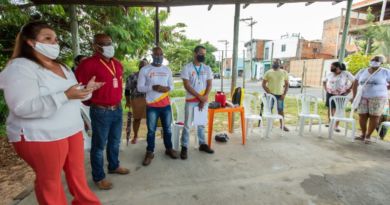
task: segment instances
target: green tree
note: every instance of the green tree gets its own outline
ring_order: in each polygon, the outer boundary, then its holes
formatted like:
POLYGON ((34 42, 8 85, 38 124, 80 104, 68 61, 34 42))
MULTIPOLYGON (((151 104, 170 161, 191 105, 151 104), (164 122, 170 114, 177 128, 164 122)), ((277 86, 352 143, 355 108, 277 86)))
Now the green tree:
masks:
POLYGON ((360 32, 361 38, 357 42, 357 44, 361 51, 366 55, 371 55, 378 49, 378 45, 376 41, 376 38, 380 28, 379 27, 378 25, 374 23, 375 19, 375 15, 372 14, 372 10, 370 6, 367 10, 367 14, 366 18, 367 24, 367 28, 361 31, 360 32))
POLYGON ((169 44, 165 49, 165 55, 170 63, 170 67, 174 72, 178 72, 188 63, 193 61, 193 52, 194 48, 198 45, 203 45, 206 49, 207 52, 206 57, 206 64, 212 68, 214 72, 218 71, 218 65, 215 56, 212 54, 218 49, 208 42, 201 43, 201 40, 196 40, 192 39, 182 38, 180 41, 174 44, 169 44))
POLYGON ((345 61, 347 64, 348 71, 349 71, 353 74, 355 74, 360 70, 368 67, 370 62, 371 56, 366 55, 361 52, 358 52, 348 56, 345 60, 345 61))

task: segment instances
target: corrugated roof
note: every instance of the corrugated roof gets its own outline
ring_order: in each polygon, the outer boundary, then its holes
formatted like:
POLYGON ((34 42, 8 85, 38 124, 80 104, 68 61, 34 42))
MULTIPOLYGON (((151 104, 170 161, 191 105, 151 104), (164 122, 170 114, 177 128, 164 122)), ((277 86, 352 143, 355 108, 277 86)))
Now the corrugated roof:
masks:
MULTIPOLYGON (((96 5, 110 5, 133 6, 184 6, 199 5, 222 4, 233 4, 237 3, 248 4, 271 3, 286 3, 309 2, 332 2, 336 0, 305 0, 307 1, 301 0, 32 0, 33 3, 38 4, 73 4, 96 5)), ((344 0, 338 1, 336 2, 340 2, 344 0)))

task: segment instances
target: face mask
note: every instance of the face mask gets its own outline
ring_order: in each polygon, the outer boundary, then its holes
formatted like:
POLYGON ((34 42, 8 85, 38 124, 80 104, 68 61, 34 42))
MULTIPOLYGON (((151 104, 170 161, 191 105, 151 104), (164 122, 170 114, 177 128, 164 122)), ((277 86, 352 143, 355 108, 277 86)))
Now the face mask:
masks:
POLYGON ((152 56, 153 58, 153 64, 157 65, 161 65, 163 61, 163 56, 152 56))
POLYGON ((198 62, 204 62, 205 60, 205 56, 203 55, 197 55, 196 57, 198 62))
POLYGON ((274 64, 273 63, 272 68, 276 69, 279 68, 279 64, 274 64))
POLYGON ((370 67, 376 68, 380 67, 381 63, 376 61, 371 61, 370 63, 370 67))
POLYGON ((103 50, 103 51, 102 55, 106 57, 106 58, 110 58, 114 57, 115 51, 114 46, 110 45, 111 46, 100 46, 103 50))
POLYGON ((47 57, 53 60, 57 58, 59 56, 60 50, 60 46, 57 44, 46 44, 38 42, 37 42, 34 48, 34 50, 47 57))

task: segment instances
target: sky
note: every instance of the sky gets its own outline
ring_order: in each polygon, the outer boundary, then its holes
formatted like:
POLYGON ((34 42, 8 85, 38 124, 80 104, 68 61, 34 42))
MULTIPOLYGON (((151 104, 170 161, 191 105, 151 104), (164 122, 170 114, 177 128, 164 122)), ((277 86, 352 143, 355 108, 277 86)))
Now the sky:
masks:
MULTIPOLYGON (((285 4, 278 8, 275 4, 251 4, 245 9, 241 9, 241 13, 240 18, 244 18, 253 17, 258 23, 253 26, 253 39, 266 39, 273 40, 278 39, 283 35, 287 33, 300 33, 302 37, 308 40, 322 39, 323 22, 328 19, 340 16, 342 8, 346 8, 346 2, 342 2, 333 6, 331 2, 317 2, 305 7, 305 3, 295 3, 285 4)), ((229 40, 228 50, 232 50, 234 18, 234 5, 214 5, 210 11, 207 10, 208 6, 204 6, 174 7, 170 8, 170 16, 165 24, 171 25, 180 22, 187 24, 186 33, 187 37, 193 39, 200 39, 203 41, 208 41, 221 50, 225 49, 224 44, 217 40, 229 40)), ((250 27, 244 22, 240 22, 239 45, 239 51, 244 49, 244 42, 250 41, 250 27)))

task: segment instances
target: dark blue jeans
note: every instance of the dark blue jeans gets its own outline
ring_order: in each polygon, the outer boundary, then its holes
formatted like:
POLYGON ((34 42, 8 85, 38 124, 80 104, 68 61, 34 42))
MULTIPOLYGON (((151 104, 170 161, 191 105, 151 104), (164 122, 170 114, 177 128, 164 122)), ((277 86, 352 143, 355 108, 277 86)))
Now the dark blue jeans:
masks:
POLYGON ((90 112, 91 121, 92 125, 92 139, 90 155, 90 159, 91 163, 93 180, 97 182, 105 178, 105 174, 103 166, 104 164, 104 157, 103 152, 106 146, 106 152, 108 164, 108 170, 116 170, 119 166, 119 148, 121 140, 122 124, 122 109, 120 108, 114 110, 102 109, 104 108, 91 107, 90 112))
POLYGON ((172 145, 171 136, 172 136, 171 127, 172 118, 171 107, 169 104, 168 106, 159 108, 160 107, 151 107, 147 106, 146 114, 147 124, 148 133, 147 134, 147 151, 149 151, 154 152, 155 144, 155 135, 158 119, 160 118, 163 130, 163 134, 164 144, 166 149, 172 149, 172 145))

